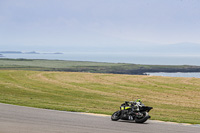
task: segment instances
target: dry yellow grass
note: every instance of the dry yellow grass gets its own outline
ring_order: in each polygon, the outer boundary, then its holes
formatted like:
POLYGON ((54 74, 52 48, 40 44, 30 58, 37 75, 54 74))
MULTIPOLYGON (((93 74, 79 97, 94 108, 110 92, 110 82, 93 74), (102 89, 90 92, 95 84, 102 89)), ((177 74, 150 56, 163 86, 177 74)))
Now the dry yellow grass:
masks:
POLYGON ((193 123, 200 123, 200 78, 182 78, 168 77, 146 76, 125 75, 109 74, 74 73, 72 72, 44 72, 28 71, 0 70, 0 102, 20 105, 61 110, 78 111, 98 113, 110 114, 118 109, 121 103, 127 100, 134 100, 137 98, 141 98, 144 104, 155 107, 150 113, 154 119, 169 121, 193 123))

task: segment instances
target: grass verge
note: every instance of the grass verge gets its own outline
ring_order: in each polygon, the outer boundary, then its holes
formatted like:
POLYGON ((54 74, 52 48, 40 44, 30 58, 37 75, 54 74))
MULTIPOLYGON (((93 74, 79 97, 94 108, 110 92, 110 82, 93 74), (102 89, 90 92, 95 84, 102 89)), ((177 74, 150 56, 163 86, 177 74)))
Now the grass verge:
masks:
POLYGON ((145 76, 126 75, 110 74, 98 74, 71 72, 46 72, 32 71, 10 70, 0 70, 0 102, 4 103, 20 105, 33 107, 67 111, 73 111, 93 113, 110 114, 119 109, 120 104, 128 100, 134 100, 137 98, 141 98, 144 104, 155 108, 150 113, 152 119, 184 123, 200 124, 200 78, 183 78, 167 77, 145 76))

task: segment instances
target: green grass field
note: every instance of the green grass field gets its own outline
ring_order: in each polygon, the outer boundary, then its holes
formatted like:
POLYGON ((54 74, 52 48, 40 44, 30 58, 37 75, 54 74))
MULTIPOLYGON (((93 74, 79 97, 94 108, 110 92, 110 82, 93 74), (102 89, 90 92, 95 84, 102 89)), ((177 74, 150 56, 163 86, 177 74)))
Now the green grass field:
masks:
POLYGON ((144 104, 155 108, 150 113, 152 119, 185 123, 200 124, 200 78, 180 78, 148 76, 125 75, 111 74, 86 73, 70 72, 50 72, 32 71, 10 70, 0 70, 0 102, 5 103, 19 105, 42 108, 69 111, 74 111, 95 113, 110 114, 119 109, 119 106, 125 101, 130 100, 134 100, 137 98, 141 98, 144 104))

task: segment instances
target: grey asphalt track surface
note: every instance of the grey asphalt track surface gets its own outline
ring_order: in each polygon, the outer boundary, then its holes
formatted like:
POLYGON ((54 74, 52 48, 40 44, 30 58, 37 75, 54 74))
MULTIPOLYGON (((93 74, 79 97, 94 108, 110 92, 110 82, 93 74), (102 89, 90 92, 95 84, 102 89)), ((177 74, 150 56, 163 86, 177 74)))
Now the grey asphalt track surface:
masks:
POLYGON ((200 133, 200 127, 197 125, 192 125, 178 124, 149 120, 144 124, 138 124, 133 122, 125 121, 111 121, 109 116, 93 115, 81 113, 67 112, 33 108, 4 104, 0 103, 0 133, 200 133))

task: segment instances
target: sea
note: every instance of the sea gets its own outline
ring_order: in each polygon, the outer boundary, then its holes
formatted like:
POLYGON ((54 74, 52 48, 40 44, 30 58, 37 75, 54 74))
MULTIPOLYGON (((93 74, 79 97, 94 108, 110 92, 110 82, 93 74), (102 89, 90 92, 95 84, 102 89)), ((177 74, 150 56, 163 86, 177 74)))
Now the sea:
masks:
POLYGON ((158 73, 146 73, 147 75, 158 76, 174 77, 187 77, 200 78, 200 72, 186 72, 188 73, 184 72, 180 72, 172 73, 160 72, 158 73))
MULTIPOLYGON (((16 58, 33 59, 41 59, 60 60, 64 60, 83 61, 102 62, 117 63, 124 63, 153 65, 191 65, 200 66, 200 55, 198 56, 173 56, 147 55, 140 55, 129 53, 118 53, 98 52, 65 52, 61 54, 49 53, 42 53, 42 52, 39 54, 3 54, 4 57, 0 57, 1 58, 13 58, 18 59, 16 58)), ((150 75, 161 76, 180 77, 193 77, 200 78, 200 73, 146 73, 150 75)))

